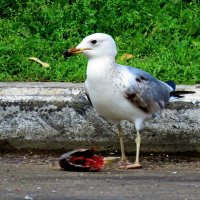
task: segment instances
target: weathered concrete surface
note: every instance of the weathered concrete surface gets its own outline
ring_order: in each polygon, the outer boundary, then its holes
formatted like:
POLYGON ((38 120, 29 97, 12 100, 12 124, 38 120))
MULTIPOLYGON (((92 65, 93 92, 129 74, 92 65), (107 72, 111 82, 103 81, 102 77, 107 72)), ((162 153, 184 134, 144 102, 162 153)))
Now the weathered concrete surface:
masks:
MULTIPOLYGON (((84 89, 82 84, 59 83, 0 83, 0 150, 3 151, 16 149, 21 150, 25 149, 54 151, 59 150, 67 150, 79 147, 97 146, 100 151, 111 151, 119 150, 119 143, 116 128, 101 119, 88 102, 84 94, 84 89)), ((200 152, 200 86, 179 86, 178 89, 183 89, 196 91, 196 94, 188 95, 184 98, 176 102, 171 103, 162 113, 160 118, 156 118, 146 122, 142 134, 142 152, 178 152, 195 151, 200 152)), ((129 152, 135 151, 134 140, 135 134, 134 125, 124 121, 123 125, 126 130, 126 151, 129 152)))

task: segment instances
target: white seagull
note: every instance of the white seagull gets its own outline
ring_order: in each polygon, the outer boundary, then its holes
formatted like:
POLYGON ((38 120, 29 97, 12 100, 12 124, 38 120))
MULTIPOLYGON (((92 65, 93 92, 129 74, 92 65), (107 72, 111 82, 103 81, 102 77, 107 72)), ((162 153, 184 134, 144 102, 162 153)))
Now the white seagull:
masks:
POLYGON ((105 119, 113 123, 117 124, 119 134, 121 150, 121 159, 118 166, 125 169, 141 168, 141 165, 139 161, 139 156, 141 140, 140 131, 143 126, 143 122, 148 119, 152 118, 153 114, 158 112, 168 103, 171 96, 180 96, 175 91, 175 84, 172 82, 165 83, 157 79, 146 72, 137 68, 121 65, 116 63, 115 59, 117 52, 116 44, 113 38, 109 35, 102 33, 95 33, 84 38, 80 44, 75 48, 70 49, 63 54, 66 57, 76 54, 82 53, 88 57, 87 72, 87 78, 85 82, 85 88, 87 96, 89 100, 97 112, 105 119), (125 155, 124 144, 123 140, 124 138, 124 133, 123 129, 120 125, 120 121, 127 120, 135 124, 137 135, 135 140, 136 144, 136 158, 135 163, 129 163, 125 155))

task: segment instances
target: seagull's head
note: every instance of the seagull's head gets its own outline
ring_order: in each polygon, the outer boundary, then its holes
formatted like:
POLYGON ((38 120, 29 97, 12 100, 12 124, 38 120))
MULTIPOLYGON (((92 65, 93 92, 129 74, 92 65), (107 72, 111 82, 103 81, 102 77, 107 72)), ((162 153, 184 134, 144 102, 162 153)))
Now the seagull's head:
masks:
POLYGON ((109 35, 102 33, 95 33, 84 38, 78 46, 70 49, 65 52, 64 51, 64 56, 67 57, 71 56, 71 55, 83 53, 85 55, 89 58, 108 57, 115 58, 117 51, 116 44, 113 38, 109 35))

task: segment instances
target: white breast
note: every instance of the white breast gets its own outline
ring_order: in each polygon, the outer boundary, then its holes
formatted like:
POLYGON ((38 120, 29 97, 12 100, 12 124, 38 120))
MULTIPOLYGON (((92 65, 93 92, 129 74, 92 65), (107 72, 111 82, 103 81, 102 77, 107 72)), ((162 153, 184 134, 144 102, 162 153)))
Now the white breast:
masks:
POLYGON ((123 85, 113 63, 106 60, 103 63, 101 58, 101 63, 98 62, 98 60, 88 62, 87 71, 87 79, 85 83, 88 92, 92 103, 95 109, 101 116, 110 121, 119 121, 124 120, 133 121, 140 116, 143 118, 145 114, 142 112, 125 98, 124 98, 122 89, 123 85))

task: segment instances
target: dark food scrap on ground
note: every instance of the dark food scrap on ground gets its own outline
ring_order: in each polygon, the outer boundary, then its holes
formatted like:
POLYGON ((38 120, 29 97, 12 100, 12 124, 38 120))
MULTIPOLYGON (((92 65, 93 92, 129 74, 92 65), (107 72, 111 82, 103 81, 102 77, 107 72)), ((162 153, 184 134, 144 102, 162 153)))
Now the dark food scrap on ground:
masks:
POLYGON ((76 149, 78 150, 71 151, 62 155, 59 160, 60 167, 68 171, 100 171, 104 166, 104 160, 103 156, 99 156, 94 154, 94 150, 92 149, 76 149))

